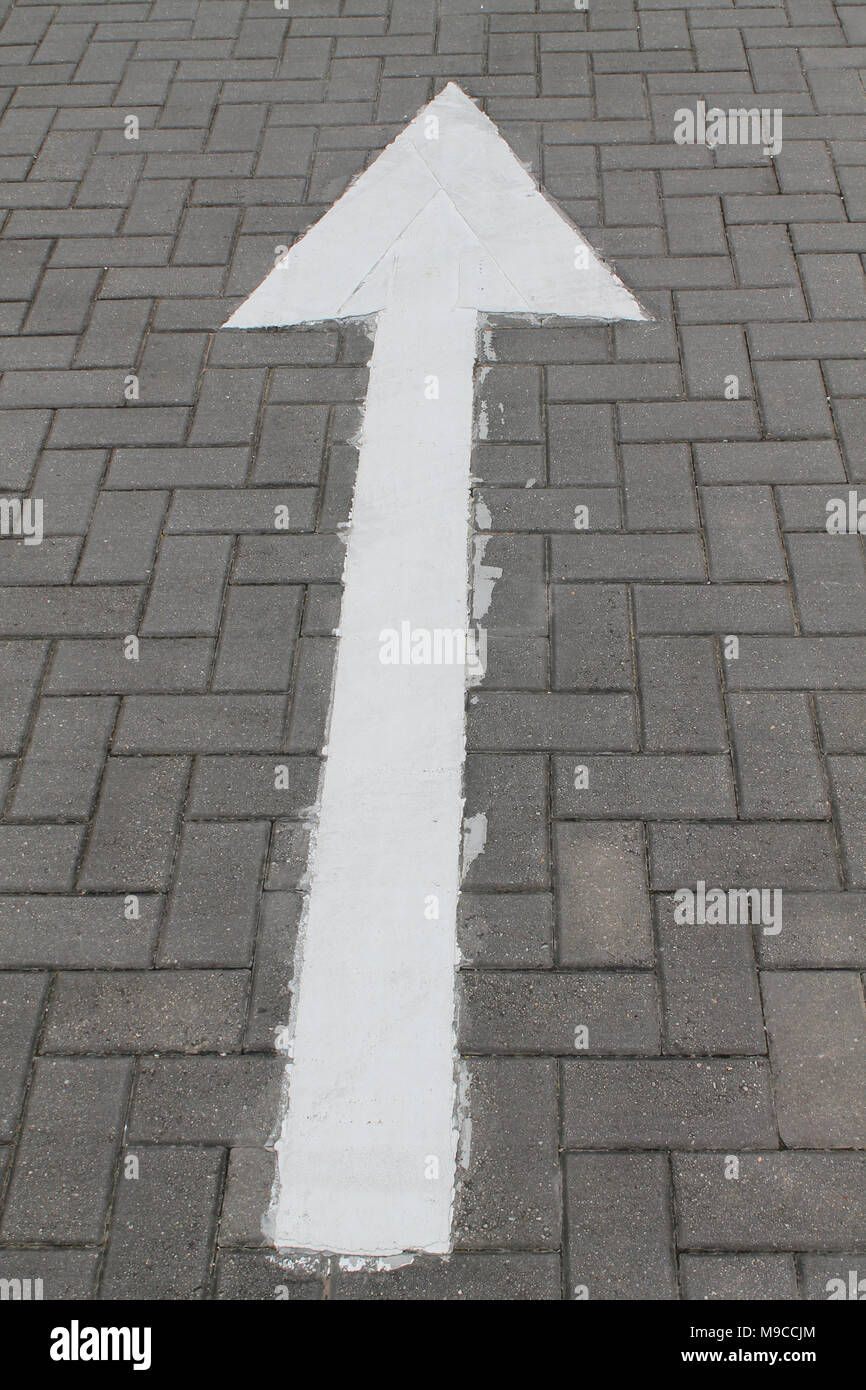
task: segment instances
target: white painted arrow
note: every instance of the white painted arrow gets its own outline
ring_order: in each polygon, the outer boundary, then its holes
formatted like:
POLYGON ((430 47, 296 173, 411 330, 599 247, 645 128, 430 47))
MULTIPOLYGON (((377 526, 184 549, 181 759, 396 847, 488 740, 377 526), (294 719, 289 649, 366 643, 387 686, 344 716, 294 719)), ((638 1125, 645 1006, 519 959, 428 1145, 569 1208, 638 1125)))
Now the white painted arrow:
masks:
POLYGON ((408 623, 413 631, 467 633, 473 375, 478 310, 607 320, 645 318, 634 297, 536 186, 492 124, 453 83, 428 105, 274 269, 228 321, 230 327, 265 327, 377 315, 345 570, 339 646, 329 732, 295 985, 288 1101, 278 1144, 279 1180, 272 1215, 278 1246, 367 1256, 449 1250, 456 1156, 454 986, 464 750, 465 667, 458 664, 382 664, 382 633, 408 623))

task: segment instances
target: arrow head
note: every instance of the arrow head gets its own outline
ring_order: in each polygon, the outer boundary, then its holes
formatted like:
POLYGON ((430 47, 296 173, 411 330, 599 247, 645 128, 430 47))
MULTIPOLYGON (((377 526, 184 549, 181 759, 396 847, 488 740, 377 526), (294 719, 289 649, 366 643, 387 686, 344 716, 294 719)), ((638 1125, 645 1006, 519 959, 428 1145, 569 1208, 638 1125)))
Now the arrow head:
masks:
POLYGON ((364 316, 384 308, 400 282, 405 298, 409 265, 416 278, 426 266, 455 305, 489 311, 586 318, 605 321, 647 318, 637 301, 558 208, 540 190, 493 124, 453 82, 428 104, 276 266, 226 323, 231 327, 269 327, 364 316))

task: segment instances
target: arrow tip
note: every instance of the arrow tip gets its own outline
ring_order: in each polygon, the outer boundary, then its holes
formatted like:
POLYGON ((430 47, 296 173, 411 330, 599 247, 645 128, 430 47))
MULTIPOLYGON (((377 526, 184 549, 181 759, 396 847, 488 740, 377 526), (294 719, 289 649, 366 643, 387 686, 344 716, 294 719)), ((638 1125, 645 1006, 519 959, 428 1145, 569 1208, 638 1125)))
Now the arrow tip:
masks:
POLYGON ((488 312, 517 312, 601 321, 648 319, 637 300, 558 207, 547 196, 501 136, 495 124, 453 80, 429 102, 330 209, 279 262, 249 298, 229 317, 226 326, 243 328, 290 325, 366 315, 381 310, 388 283, 388 266, 397 246, 417 238, 438 206, 443 224, 442 246, 428 238, 431 256, 443 258, 446 222, 458 221, 464 230, 459 268, 460 305, 488 312))

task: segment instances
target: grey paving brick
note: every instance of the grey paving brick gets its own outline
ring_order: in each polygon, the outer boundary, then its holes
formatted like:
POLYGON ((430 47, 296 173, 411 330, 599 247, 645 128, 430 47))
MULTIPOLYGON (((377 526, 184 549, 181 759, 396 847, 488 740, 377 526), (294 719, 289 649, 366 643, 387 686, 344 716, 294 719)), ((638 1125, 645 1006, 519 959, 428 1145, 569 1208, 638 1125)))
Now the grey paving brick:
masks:
POLYGON ((627 527, 633 531, 670 531, 679 532, 696 529, 698 521, 689 451, 685 445, 624 445, 621 450, 627 527))
POLYGON ((752 396, 750 367, 743 330, 732 325, 712 325, 707 327, 696 326, 684 327, 681 331, 687 389, 690 395, 712 399, 722 399, 732 386, 741 398, 752 396), (736 377, 736 382, 732 383, 730 377, 736 377))
POLYGON ((568 401, 581 402, 621 400, 641 400, 656 401, 682 394, 681 375, 678 368, 662 364, 639 364, 613 365, 549 366, 546 373, 549 399, 553 401, 568 401))
POLYGON ((241 824, 186 824, 181 841, 174 889, 156 957, 159 964, 193 966, 250 966, 270 826, 264 821, 241 824))
POLYGON ((796 1271, 793 1258, 785 1254, 745 1255, 698 1255, 684 1254, 680 1260, 680 1274, 684 1299, 691 1301, 761 1301, 794 1300, 798 1298, 796 1271))
POLYGON ((124 634, 135 628, 140 599, 140 592, 131 586, 123 587, 63 588, 59 586, 19 586, 0 589, 0 635, 5 637, 54 636, 85 636, 94 632, 124 634))
POLYGON ((197 445, 214 444, 225 445, 247 443, 254 431, 265 376, 260 369, 227 369, 211 368, 206 373, 200 390, 189 441, 197 445))
POLYGON ((810 1249, 814 1251, 864 1250, 862 1210, 866 1180, 866 1155, 855 1153, 780 1152, 741 1154, 739 1179, 725 1177, 725 1154, 675 1154, 672 1159, 677 1220, 681 1246, 690 1250, 777 1251, 810 1249))
POLYGON ((853 71, 834 71, 811 68, 809 75, 810 85, 817 110, 823 113, 862 113, 866 108, 866 94, 853 71))
POLYGON ((471 864, 464 878, 467 888, 543 888, 548 886, 550 873, 548 847, 547 808, 547 760, 537 755, 474 754, 467 755, 465 817, 486 816, 486 838, 484 850, 471 864))
POLYGON ((315 801, 319 769, 318 760, 312 757, 277 757, 205 756, 196 759, 189 797, 188 814, 196 818, 209 819, 251 818, 256 816, 297 817, 315 801), (278 767, 288 769, 288 778, 275 772, 278 767))
POLYGON ((133 1180, 120 1177, 99 1296, 111 1300, 166 1299, 195 1299, 205 1297, 216 1227, 217 1204, 225 1160, 220 1150, 162 1145, 135 1151, 139 1175, 133 1180))
POLYGON ((203 335, 191 333, 154 333, 149 334, 137 371, 140 400, 147 405, 164 404, 168 405, 191 404, 195 401, 202 359, 207 342, 203 335))
POLYGON ((39 685, 44 667, 47 649, 46 644, 41 642, 18 641, 14 642, 0 642, 0 753, 16 753, 21 748, 27 726, 33 700, 39 685))
POLYGON ((36 1297, 35 1290, 40 1287, 40 1297, 47 1301, 85 1300, 93 1297, 96 1283, 98 1251, 55 1248, 30 1249, 17 1251, 9 1249, 0 1252, 0 1280, 20 1280, 23 1289, 28 1287, 25 1281, 30 1281, 31 1297, 36 1297))
POLYGON ((230 1150, 220 1222, 219 1241, 221 1251, 234 1246, 266 1246, 268 1239, 263 1229, 263 1215, 268 1212, 275 1175, 275 1154, 273 1148, 236 1146, 230 1150))
POLYGON ((6 1241, 97 1244, 102 1238, 131 1076, 131 1064, 125 1060, 40 1058, 36 1063, 24 1118, 24 1126, 7 1192, 0 1232, 6 1241))
POLYGON ((136 360, 151 310, 151 303, 147 300, 100 300, 94 304, 87 328, 76 350, 76 365, 83 367, 115 367, 129 369, 136 360))
POLYGON ((225 582, 232 551, 231 537, 222 536, 165 536, 160 547, 153 581, 141 628, 144 635, 211 635, 217 632, 225 582))
POLYGON ((577 506, 586 507, 587 519, 585 529, 596 531, 618 530, 621 524, 619 493, 614 488, 583 489, 561 488, 533 488, 486 489, 479 494, 478 501, 489 512, 489 521, 486 517, 484 530, 493 532, 534 531, 574 531, 577 506))
POLYGON ((672 1236, 670 1174, 664 1155, 623 1153, 568 1154, 565 1165, 566 1215, 569 1257, 568 1282, 571 1298, 600 1300, 650 1299, 657 1302, 676 1298, 676 1277, 671 1254, 672 1236))
POLYGON ((658 926, 657 939, 663 1004, 664 1052, 691 1055, 758 1055, 767 1051, 750 928, 733 925, 722 927, 679 925, 673 918, 674 899, 656 897, 658 926))
POLYGON ((543 967, 553 963, 553 899, 549 893, 462 893, 458 905, 458 936, 463 961, 480 968, 543 967))
POLYGON ((827 753, 862 753, 866 750, 864 732, 866 728, 864 703, 866 696, 862 693, 829 693, 816 696, 816 702, 823 746, 827 753))
POLYGON ((35 892, 68 891, 72 887, 83 831, 83 827, 70 825, 30 825, 24 826, 2 825, 0 829, 0 892, 35 892))
POLYGON ((562 965, 582 967, 617 966, 651 966, 655 960, 642 828, 636 824, 582 824, 556 823, 554 830, 557 884, 556 956, 562 965))
POLYGON ((290 983, 293 976, 296 941, 303 903, 301 895, 290 892, 266 892, 262 898, 260 916, 255 945, 255 961, 249 1007, 249 1014, 245 1035, 246 1050, 272 1051, 275 1046, 277 1032, 284 1028, 289 1017, 291 996, 290 983))
POLYGON ((484 687, 488 690, 496 689, 513 690, 521 689, 546 690, 550 683, 548 675, 549 665, 549 644, 545 637, 526 638, 518 635, 512 636, 495 633, 487 641, 487 662, 484 677, 484 687))
POLYGON ((328 417, 328 408, 321 405, 269 405, 265 407, 260 438, 255 458, 253 480, 257 484, 317 483, 320 475, 328 417))
POLYGON ((749 325, 748 332, 752 357, 759 360, 786 359, 798 360, 830 356, 843 357, 858 357, 857 345, 862 335, 861 329, 854 323, 845 321, 809 323, 782 323, 766 326, 753 322, 749 325))
POLYGON ((707 637, 665 638, 642 637, 637 645, 637 656, 643 728, 643 748, 660 752, 720 752, 727 747, 727 733, 722 705, 715 645, 707 637))
POLYGON ((812 970, 838 968, 861 969, 866 955, 866 896, 856 892, 787 894, 784 901, 784 926, 781 935, 770 937, 762 935, 758 937, 761 961, 765 966, 783 968, 801 966, 812 970))
POLYGON ((843 469, 838 447, 834 442, 817 440, 806 443, 763 442, 754 444, 744 443, 734 445, 722 443, 698 444, 694 450, 699 482, 708 484, 805 483, 843 480, 843 469))
POLYGON ((233 577, 235 583, 270 584, 293 584, 311 582, 339 582, 342 576, 345 559, 345 548, 340 535, 302 535, 285 533, 278 535, 252 536, 243 534, 238 541, 233 577))
POLYGON ((669 249, 674 253, 694 254, 698 252, 708 254, 725 254, 727 250, 719 197, 697 197, 679 198, 670 196, 664 198, 664 213, 669 249))
MULTIPOLYGON (((758 427, 754 408, 749 401, 693 402, 671 402, 619 406, 617 410, 621 439, 625 442, 659 442, 691 439, 696 441, 719 439, 749 440, 758 437, 758 427)), ((822 433, 828 434, 833 431, 826 429, 822 433)))
POLYGON ((788 533, 785 542, 794 584, 794 592, 804 632, 849 632, 858 630, 857 616, 866 597, 866 567, 862 548, 858 536, 846 536, 794 534, 788 533))
POLYGON ((554 536, 551 541, 551 570, 555 580, 702 580, 705 576, 703 552, 698 539, 691 533, 672 535, 615 535, 554 536))
POLYGON ((575 1055, 577 1028, 587 1029, 585 1049, 589 1054, 644 1055, 658 1050, 658 1008, 653 977, 647 972, 631 973, 571 972, 465 971, 461 973, 460 1029, 459 1044, 463 1054, 512 1054, 575 1055))
MULTIPOLYGON (((312 160, 316 134, 312 129, 280 127, 265 130, 256 167, 256 175, 261 176, 306 175, 312 160)), ((242 140, 244 147, 254 147, 258 142, 258 131, 267 114, 267 108, 263 106, 235 106, 219 109, 209 144, 211 148, 236 148, 242 140)))
POLYGON ((32 496, 42 498, 44 510, 44 528, 46 534, 83 534, 87 530, 107 456, 101 451, 82 451, 66 452, 46 451, 42 453, 32 484, 32 496))
POLYGON ((312 530, 316 514, 316 494, 314 489, 199 489, 187 488, 174 496, 166 525, 167 532, 191 532, 274 533, 279 517, 281 530, 285 528, 282 520, 284 507, 288 515, 288 530, 312 530))
POLYGON ((338 1280, 335 1297, 341 1300, 407 1299, 490 1300, 502 1301, 559 1299, 561 1278, 559 1256, 553 1253, 523 1254, 498 1254, 491 1252, 457 1252, 447 1259, 430 1258, 414 1262, 404 1269, 382 1274, 343 1274, 338 1280))
POLYGON ((825 484, 784 487, 777 488, 776 498, 783 529, 793 531, 810 531, 825 532, 829 517, 832 513, 831 503, 841 500, 846 509, 848 504, 848 490, 842 487, 830 487, 825 484))
POLYGON ((860 977, 852 972, 763 971, 762 986, 781 1139, 790 1148, 863 1148, 866 1116, 864 1077, 866 1070, 866 1014, 860 977))
MULTIPOLYGON (((274 1252, 238 1251, 221 1253, 216 1265, 213 1298, 227 1300, 315 1300, 323 1297, 323 1286, 320 1278, 300 1277, 290 1261, 281 1260, 274 1252)), ((220 1231, 222 1248, 222 1224, 220 1231)))
POLYGON ((189 179, 141 179, 138 184, 124 221, 124 230, 127 235, 144 235, 175 234, 188 196, 190 185, 189 179))
POLYGON ((777 225, 752 226, 740 225, 728 225, 727 232, 740 285, 764 288, 777 287, 799 287, 797 264, 792 253, 788 228, 777 225))
POLYGON ((762 362, 755 364, 754 371, 763 417, 769 433, 778 438, 818 438, 832 436, 833 428, 824 385, 816 363, 806 362, 762 362))
POLYGON ((20 541, 5 537, 0 547, 0 581, 4 586, 27 585, 44 585, 61 586, 71 582, 81 541, 73 538, 45 538, 38 547, 27 546, 20 541))
POLYGON ((741 642, 739 660, 727 664, 726 674, 729 687, 740 689, 831 689, 860 684, 866 670, 866 643, 862 638, 852 637, 797 638, 747 637, 741 642))
POLYGON ((91 132, 53 132, 47 136, 40 149, 38 157, 31 167, 28 177, 42 179, 80 179, 86 169, 95 138, 91 132))
POLYGON ((299 627, 303 590, 300 586, 229 586, 222 623, 213 680, 214 690, 287 690, 292 668, 295 640, 299 627))
POLYGON ((721 886, 768 887, 802 891, 832 889, 838 886, 838 873, 831 835, 827 825, 790 822, 720 825, 662 823, 648 827, 651 887, 656 890, 673 890, 696 883, 700 879, 721 886))
POLYGON ((560 689, 631 689, 633 682, 631 639, 626 588, 621 585, 583 584, 578 586, 552 585, 553 686, 560 689))
POLYGON ((730 694, 728 703, 741 812, 745 817, 768 818, 822 818, 829 814, 827 793, 818 755, 810 709, 805 695, 793 693, 730 694))
POLYGON ((84 327, 91 301, 94 297, 99 279, 99 272, 93 269, 77 269, 47 270, 42 278, 39 290, 25 325, 25 332, 80 333, 84 327))
POLYGON ((547 595, 545 579, 545 542, 541 536, 517 535, 504 536, 494 535, 484 543, 482 551, 474 557, 483 567, 492 569, 495 582, 485 622, 488 632, 504 635, 548 635, 547 595), (496 570, 502 571, 497 578, 496 570))
MULTIPOLYGON (((785 323, 807 319, 807 310, 801 289, 797 286, 764 289, 752 287, 737 290, 714 289, 702 290, 680 290, 676 296, 678 320, 680 324, 699 323, 727 323, 742 324, 752 320, 768 323, 785 323)), ((719 410, 713 417, 717 424, 714 437, 723 438, 733 432, 720 428, 725 417, 719 410)), ((737 416, 732 416, 728 408, 728 419, 732 422, 751 422, 753 418, 749 411, 741 410, 737 416)), ((755 436, 742 428, 738 437, 748 438, 755 436)), ((687 431, 682 430, 679 437, 688 437, 687 431)))
POLYGON ((9 490, 25 490, 28 485, 50 422, 50 413, 45 410, 19 410, 5 412, 0 419, 0 486, 9 490))
POLYGON ((4 972, 0 980, 0 1002, 2 1022, 0 1029, 0 1139, 9 1141, 15 1137, 38 1032, 41 1026, 48 977, 44 974, 4 972))
POLYGON ((863 383, 862 362, 842 361, 840 362, 826 362, 825 367, 825 378, 831 397, 861 396, 863 391, 863 383))
POLYGON ((79 882, 82 889, 128 892, 158 890, 167 887, 173 858, 178 818, 189 775, 189 760, 185 758, 110 757, 106 764, 97 811, 91 829, 79 882))
POLYGON ((834 756, 826 759, 830 776, 834 810, 838 820, 846 880, 849 885, 860 888, 866 885, 866 826, 864 822, 864 799, 866 795, 866 758, 854 756, 846 757, 834 756))
POLYGON ((116 752, 242 752, 279 748, 285 702, 284 696, 256 695, 214 695, 205 696, 169 695, 129 695, 124 700, 113 744, 116 752))
POLYGON ((665 820, 692 817, 697 819, 734 817, 735 811, 733 779, 727 756, 655 755, 651 754, 588 756, 581 754, 578 758, 558 755, 553 758, 554 814, 560 817, 665 820), (585 769, 585 786, 577 782, 577 767, 585 769))
POLYGON ((12 802, 11 813, 15 818, 76 819, 87 820, 100 779, 117 707, 115 698, 45 698, 41 702, 12 802))
POLYGON ((606 222, 613 226, 660 225, 662 220, 656 177, 649 171, 634 172, 608 171, 602 177, 605 217, 606 222))
POLYGON ((142 1059, 128 1123, 128 1144, 141 1142, 247 1145, 264 1145, 277 1118, 284 1059, 280 1057, 236 1056, 142 1059))
POLYGON ((604 694, 481 692, 470 698, 467 722, 467 745, 472 751, 506 749, 535 751, 546 748, 625 749, 633 747, 635 742, 633 704, 630 695, 604 694))
POLYGON ((51 250, 51 243, 45 240, 29 241, 4 238, 3 246, 0 250, 0 294, 5 299, 26 299, 36 291, 44 265, 51 250))
POLYGON ((0 962, 4 969, 43 967, 54 969, 145 967, 150 963, 162 901, 156 896, 142 895, 137 899, 138 918, 126 916, 126 896, 64 896, 48 895, 0 897, 0 962))
POLYGON ((852 481, 862 481, 866 476, 866 450, 863 443, 864 405, 861 400, 835 400, 834 407, 838 432, 841 438, 848 467, 848 474, 852 481))
POLYGON ((172 131, 189 127, 196 129, 210 126, 214 106, 218 92, 218 83, 203 81, 192 82, 175 79, 170 86, 161 114, 160 123, 172 131))
POLYGON ((585 1058, 563 1062, 564 1143, 566 1148, 700 1148, 709 1146, 756 1150, 775 1143, 776 1134, 768 1063, 758 1060, 664 1058, 622 1061, 585 1058))
POLYGON ((237 210, 226 208, 191 208, 185 214, 180 234, 175 244, 173 252, 173 263, 179 265, 226 264, 230 256, 239 217, 237 210))
POLYGON ((112 1053, 233 1051, 238 1047, 242 1036, 249 983, 247 971, 170 971, 77 971, 58 974, 53 990, 42 1050, 47 1053, 112 1053))
POLYGON ((862 264, 858 255, 828 254, 803 254, 797 257, 813 319, 861 319, 866 311, 866 289, 862 264))
POLYGON ((50 437, 51 448, 72 448, 101 446, 178 444, 181 440, 186 428, 187 411, 180 408, 149 407, 143 405, 128 409, 106 408, 61 408, 56 413, 50 437))
POLYGON ((287 746, 293 752, 319 753, 324 746, 332 683, 333 666, 336 655, 336 641, 331 638, 303 637, 299 639, 291 702, 287 746))
POLYGON ((246 474, 249 450, 235 447, 224 448, 140 449, 120 447, 114 452, 107 482, 108 487, 130 488, 139 487, 193 487, 201 485, 217 485, 222 486, 241 485, 246 474))
POLYGON ((561 1207, 555 1062, 533 1058, 473 1058, 468 1070, 473 1129, 467 1169, 460 1184, 454 1221, 454 1244, 461 1250, 556 1250, 560 1247, 561 1207))
POLYGON ((548 410, 549 482, 553 485, 586 485, 609 486, 618 484, 614 438, 612 407, 606 405, 551 405, 548 410))
POLYGON ((137 661, 125 657, 125 643, 119 639, 73 640, 57 642, 45 684, 45 693, 49 695, 71 694, 94 695, 104 692, 115 694, 156 692, 163 693, 201 691, 206 689, 214 645, 210 638, 153 638, 140 641, 137 661))

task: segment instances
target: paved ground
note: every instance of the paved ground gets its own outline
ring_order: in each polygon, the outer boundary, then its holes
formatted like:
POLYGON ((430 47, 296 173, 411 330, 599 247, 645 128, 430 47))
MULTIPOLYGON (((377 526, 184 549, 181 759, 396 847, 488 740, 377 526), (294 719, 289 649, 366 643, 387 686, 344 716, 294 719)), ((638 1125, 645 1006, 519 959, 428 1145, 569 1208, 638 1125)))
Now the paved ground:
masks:
POLYGON ((830 1277, 866 1272, 866 732, 866 574, 861 537, 826 533, 826 500, 865 488, 866 5, 813 0, 591 0, 588 17, 561 0, 368 0, 142 0, 47 4, 21 0, 0 29, 0 491, 44 499, 45 542, 0 541, 0 1278, 43 1277, 46 1298, 380 1298, 825 1299, 830 1277), (420 1261, 396 1274, 277 1269, 261 1238, 282 1067, 273 1032, 284 1019, 305 852, 303 810, 314 797, 339 608, 339 583, 369 340, 358 328, 219 335, 214 331, 274 261, 447 78, 461 82, 656 318, 618 328, 494 324, 476 389, 489 425, 473 466, 493 530, 483 561, 502 570, 491 605, 489 678, 469 703, 468 812, 488 814, 489 842, 470 870, 463 910, 462 1047, 470 1060, 473 1139, 451 1261, 420 1261), (675 144, 674 111, 698 103, 783 110, 783 150, 675 144), (783 931, 674 923, 672 893, 697 884, 782 890, 783 931), (290 495, 293 532, 273 532, 273 506, 290 495), (577 504, 589 505, 589 533, 574 532, 577 504), (274 789, 274 766, 286 763, 289 790, 274 789))

